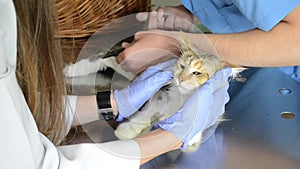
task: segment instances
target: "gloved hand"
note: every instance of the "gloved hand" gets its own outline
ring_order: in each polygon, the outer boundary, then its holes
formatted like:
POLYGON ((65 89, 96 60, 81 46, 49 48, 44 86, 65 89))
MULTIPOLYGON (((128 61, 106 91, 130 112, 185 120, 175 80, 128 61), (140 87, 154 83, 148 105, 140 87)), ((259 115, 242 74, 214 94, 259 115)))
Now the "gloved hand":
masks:
POLYGON ((225 105, 229 100, 229 96, 227 90, 229 86, 228 82, 228 78, 231 72, 231 68, 225 68, 219 71, 204 84, 185 102, 180 110, 169 118, 162 121, 156 124, 155 126, 171 132, 179 139, 183 142, 182 148, 186 148, 187 146, 193 144, 189 142, 200 132, 215 124, 217 120, 224 112, 225 105))
POLYGON ((137 111, 147 100, 163 86, 172 79, 173 75, 173 65, 176 63, 177 59, 173 59, 168 61, 152 66, 147 69, 139 76, 129 85, 123 89, 114 91, 114 98, 117 104, 118 109, 119 113, 117 121, 122 121, 123 119, 128 117, 137 111))

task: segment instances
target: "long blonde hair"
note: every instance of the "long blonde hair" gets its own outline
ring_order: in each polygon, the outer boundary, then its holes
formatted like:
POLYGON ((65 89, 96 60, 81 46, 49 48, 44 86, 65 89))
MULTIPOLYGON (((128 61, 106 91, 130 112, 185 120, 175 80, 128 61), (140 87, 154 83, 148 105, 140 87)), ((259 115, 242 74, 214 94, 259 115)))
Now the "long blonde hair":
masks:
POLYGON ((49 138, 54 144, 58 145, 65 138, 67 131, 66 122, 65 107, 63 97, 66 93, 63 71, 63 63, 60 42, 54 37, 56 28, 53 19, 52 9, 54 1, 48 0, 14 0, 17 17, 18 43, 18 58, 17 73, 18 81, 20 85, 37 124, 39 131, 49 138))

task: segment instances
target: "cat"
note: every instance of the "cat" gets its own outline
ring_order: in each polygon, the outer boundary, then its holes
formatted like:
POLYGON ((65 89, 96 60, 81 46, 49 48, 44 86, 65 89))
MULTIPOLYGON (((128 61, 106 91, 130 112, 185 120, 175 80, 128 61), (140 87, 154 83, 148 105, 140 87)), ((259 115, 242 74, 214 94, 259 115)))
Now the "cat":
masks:
MULTIPOLYGON (((214 73, 228 65, 226 62, 221 61, 218 57, 207 52, 201 52, 195 47, 183 35, 180 47, 181 51, 181 55, 178 59, 173 67, 174 73, 174 78, 151 97, 149 101, 138 111, 128 118, 128 121, 121 123, 116 129, 114 133, 116 137, 122 140, 127 139, 131 139, 136 137, 151 130, 154 124, 171 116, 179 110, 184 102, 195 92, 195 90, 205 83, 208 79, 214 75, 214 73)), ((199 133, 194 141, 186 149, 186 151, 193 151, 197 149, 201 141, 201 137, 202 133, 199 133)), ((238 72, 244 70, 239 68, 238 72)))
MULTIPOLYGON (((174 73, 174 78, 151 97, 141 109, 128 118, 128 120, 119 124, 114 133, 118 139, 131 139, 136 137, 151 130, 154 124, 171 116, 179 110, 184 102, 193 94, 195 90, 203 84, 219 70, 225 67, 232 67, 232 73, 231 77, 234 77, 247 68, 236 66, 222 61, 216 56, 207 52, 200 51, 185 37, 183 31, 180 44, 181 56, 177 59, 176 63, 173 67, 174 73)), ((86 76, 92 73, 96 73, 98 71, 104 71, 109 67, 111 68, 128 79, 133 79, 134 75, 122 70, 118 64, 117 64, 114 56, 106 58, 82 60, 74 64, 70 64, 64 69, 66 77, 71 77, 76 78, 86 76)), ((193 140, 185 151, 193 151, 198 148, 201 141, 202 132, 200 132, 191 140, 193 140)), ((220 116, 220 120, 215 123, 217 124, 222 120, 220 116)))

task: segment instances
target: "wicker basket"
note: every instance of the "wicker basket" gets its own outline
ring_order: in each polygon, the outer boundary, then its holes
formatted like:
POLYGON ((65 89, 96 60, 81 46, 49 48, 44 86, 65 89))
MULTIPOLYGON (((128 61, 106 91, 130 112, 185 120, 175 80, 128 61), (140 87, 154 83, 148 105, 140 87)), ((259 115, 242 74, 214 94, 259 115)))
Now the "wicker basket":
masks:
POLYGON ((151 0, 56 0, 55 3, 56 16, 55 20, 57 21, 58 25, 58 32, 56 35, 57 38, 61 38, 63 47, 65 54, 64 62, 74 62, 76 59, 81 47, 88 38, 90 36, 96 31, 100 28, 107 24, 110 20, 134 13, 151 10, 151 0))

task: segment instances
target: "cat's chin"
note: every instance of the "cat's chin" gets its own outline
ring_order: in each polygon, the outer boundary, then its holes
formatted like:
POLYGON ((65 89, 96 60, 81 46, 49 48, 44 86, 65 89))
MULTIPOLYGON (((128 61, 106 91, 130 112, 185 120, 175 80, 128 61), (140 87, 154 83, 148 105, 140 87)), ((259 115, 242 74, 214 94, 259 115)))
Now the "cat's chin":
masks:
POLYGON ((181 93, 184 94, 190 93, 190 92, 195 90, 195 87, 191 86, 192 85, 188 85, 185 83, 181 83, 176 79, 174 79, 175 84, 178 88, 181 93))
POLYGON ((185 94, 190 92, 184 88, 180 87, 179 88, 180 93, 185 94))
POLYGON ((194 88, 190 88, 179 85, 179 90, 182 94, 186 94, 190 93, 194 91, 194 88))
POLYGON ((185 94, 189 93, 195 89, 190 86, 183 85, 182 83, 178 83, 178 81, 175 81, 175 85, 177 86, 179 91, 181 92, 179 93, 185 94))

